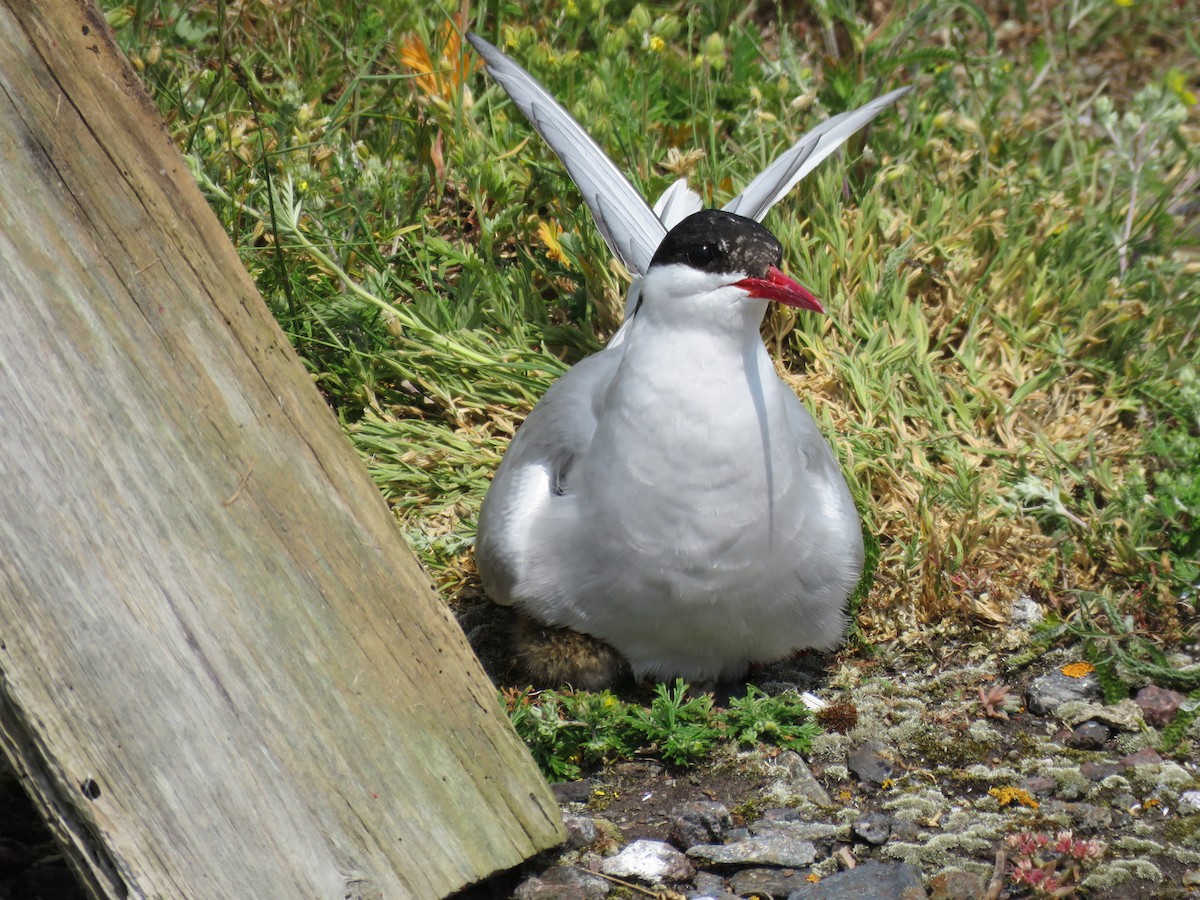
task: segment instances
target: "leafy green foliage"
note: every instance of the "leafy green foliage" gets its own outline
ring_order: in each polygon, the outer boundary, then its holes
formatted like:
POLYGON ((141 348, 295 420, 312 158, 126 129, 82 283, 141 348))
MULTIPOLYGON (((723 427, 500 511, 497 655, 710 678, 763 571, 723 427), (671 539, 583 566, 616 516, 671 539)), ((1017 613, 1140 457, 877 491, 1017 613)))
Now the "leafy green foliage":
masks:
POLYGON ((673 685, 657 684, 648 705, 624 702, 609 692, 509 691, 504 694, 505 705, 515 729, 529 747, 544 774, 551 780, 567 780, 579 777, 584 767, 640 755, 655 754, 674 766, 689 767, 707 760, 721 743, 730 741, 745 746, 768 744, 804 751, 818 731, 801 699, 793 693, 769 696, 752 686, 744 697, 732 699, 728 709, 717 709, 710 694, 692 694, 686 684, 678 679, 673 685))

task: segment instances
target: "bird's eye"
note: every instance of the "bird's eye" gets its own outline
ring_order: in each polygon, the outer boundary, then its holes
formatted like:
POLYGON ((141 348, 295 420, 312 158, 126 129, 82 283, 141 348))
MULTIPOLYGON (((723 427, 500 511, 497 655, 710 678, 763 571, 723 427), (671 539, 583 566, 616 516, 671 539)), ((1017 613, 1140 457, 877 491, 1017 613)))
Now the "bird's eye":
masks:
POLYGON ((700 268, 704 267, 712 261, 716 254, 716 248, 711 244, 705 243, 694 245, 687 250, 687 258, 690 265, 700 268))

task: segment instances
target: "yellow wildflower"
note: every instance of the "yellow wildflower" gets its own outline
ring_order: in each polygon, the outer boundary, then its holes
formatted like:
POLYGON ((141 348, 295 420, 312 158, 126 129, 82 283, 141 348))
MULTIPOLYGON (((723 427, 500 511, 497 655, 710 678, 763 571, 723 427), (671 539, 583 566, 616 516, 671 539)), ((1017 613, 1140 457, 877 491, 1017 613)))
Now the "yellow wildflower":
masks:
POLYGON ((655 35, 649 39, 649 50, 654 53, 659 53, 663 51, 665 47, 665 42, 662 37, 655 35))
POLYGON ((548 257, 570 269, 570 263, 563 251, 559 237, 562 233, 562 227, 556 222, 550 222, 539 220, 537 231, 538 237, 547 249, 548 257))

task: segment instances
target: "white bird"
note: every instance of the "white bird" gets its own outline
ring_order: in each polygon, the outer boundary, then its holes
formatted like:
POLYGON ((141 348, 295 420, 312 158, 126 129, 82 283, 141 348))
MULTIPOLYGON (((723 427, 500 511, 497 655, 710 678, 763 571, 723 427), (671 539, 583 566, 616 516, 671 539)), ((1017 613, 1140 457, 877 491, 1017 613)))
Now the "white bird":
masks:
POLYGON ((711 682, 741 676, 751 663, 776 661, 802 648, 833 648, 844 636, 846 599, 862 575, 863 545, 859 516, 833 453, 810 414, 777 375, 758 331, 770 300, 823 313, 814 295, 781 272, 782 247, 759 221, 812 168, 909 89, 894 91, 853 112, 834 116, 797 142, 721 210, 700 210, 701 200, 679 180, 652 210, 582 127, 521 67, 477 35, 467 36, 494 77, 559 156, 587 202, 609 247, 633 274, 624 324, 605 349, 577 363, 550 388, 519 429, 495 476, 480 513, 474 552, 485 590, 496 603, 514 606, 536 622, 595 638, 617 651, 593 659, 550 630, 543 675, 581 687, 599 687, 614 674, 618 653, 637 677, 711 682))

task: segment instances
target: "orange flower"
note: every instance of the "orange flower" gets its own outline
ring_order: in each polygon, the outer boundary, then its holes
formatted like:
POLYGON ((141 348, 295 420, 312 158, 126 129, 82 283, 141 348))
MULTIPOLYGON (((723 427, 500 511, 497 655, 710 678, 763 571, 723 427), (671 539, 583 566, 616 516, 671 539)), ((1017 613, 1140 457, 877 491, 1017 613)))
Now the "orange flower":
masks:
POLYGON ((465 25, 465 13, 461 10, 453 22, 444 23, 438 33, 437 47, 430 46, 417 34, 411 33, 405 37, 398 50, 400 62, 415 74, 414 82, 419 90, 428 98, 449 101, 460 94, 467 80, 479 64, 479 59, 463 48, 462 35, 465 25))
POLYGON ((1061 673, 1070 678, 1081 678, 1095 671, 1095 667, 1091 664, 1084 661, 1067 663, 1060 668, 1061 673))

